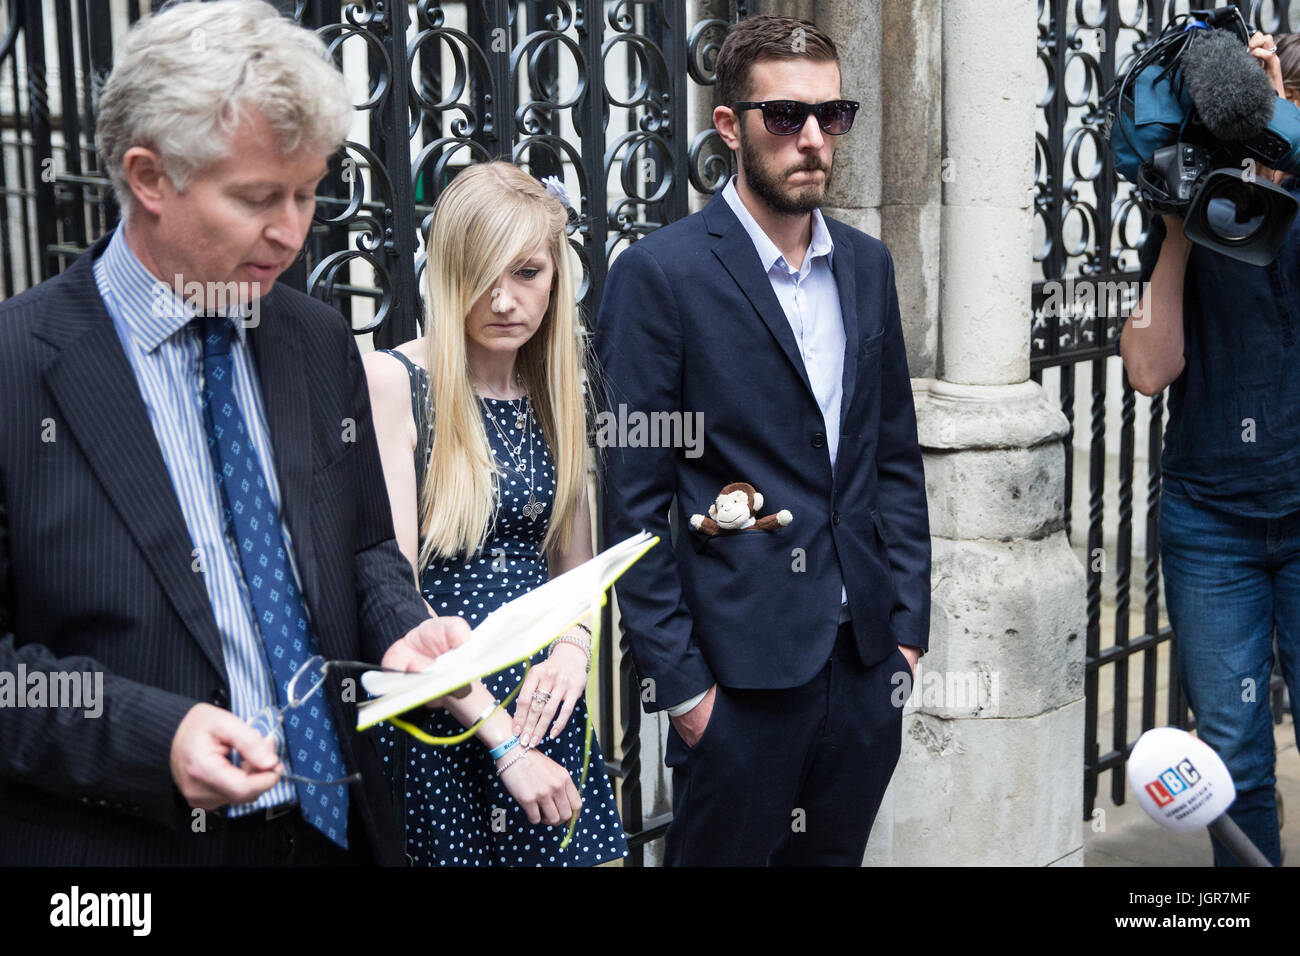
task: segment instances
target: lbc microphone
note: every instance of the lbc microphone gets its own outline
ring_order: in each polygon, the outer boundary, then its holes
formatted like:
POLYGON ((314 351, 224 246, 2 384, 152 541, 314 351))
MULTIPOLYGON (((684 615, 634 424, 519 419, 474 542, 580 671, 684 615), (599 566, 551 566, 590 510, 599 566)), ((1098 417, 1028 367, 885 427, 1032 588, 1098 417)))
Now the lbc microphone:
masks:
POLYGON ((1220 757, 1204 742, 1179 729, 1166 727, 1149 730, 1139 738, 1127 762, 1127 780, 1139 803, 1148 815, 1163 826, 1176 832, 1192 832, 1204 826, 1244 865, 1269 867, 1269 861, 1225 813, 1235 798, 1235 789, 1230 773, 1220 757))

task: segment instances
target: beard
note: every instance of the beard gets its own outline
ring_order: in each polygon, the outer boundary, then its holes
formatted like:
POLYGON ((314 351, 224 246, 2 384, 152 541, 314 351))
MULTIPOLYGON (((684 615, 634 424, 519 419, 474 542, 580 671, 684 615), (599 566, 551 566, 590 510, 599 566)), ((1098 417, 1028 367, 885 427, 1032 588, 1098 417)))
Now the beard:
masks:
POLYGON ((752 192, 775 212, 788 215, 808 214, 820 207, 831 181, 832 167, 814 155, 803 162, 776 173, 764 164, 763 157, 744 133, 743 126, 739 132, 741 151, 741 162, 744 170, 746 183, 752 192), (799 170, 821 170, 824 174, 823 183, 794 187, 786 185, 787 177, 799 170))

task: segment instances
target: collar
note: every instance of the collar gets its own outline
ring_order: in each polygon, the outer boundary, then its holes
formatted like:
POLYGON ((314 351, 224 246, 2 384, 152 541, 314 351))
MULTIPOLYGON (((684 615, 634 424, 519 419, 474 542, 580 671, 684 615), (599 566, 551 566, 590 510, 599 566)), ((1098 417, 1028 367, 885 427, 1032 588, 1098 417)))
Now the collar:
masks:
MULTIPOLYGON (((196 284, 193 294, 183 298, 177 296, 172 285, 156 277, 140 261, 126 240, 124 227, 117 227, 99 260, 107 290, 113 296, 116 314, 131 336, 146 353, 151 353, 200 315, 201 297, 196 284)), ((244 322, 236 320, 233 324, 241 344, 246 345, 247 330, 244 322)), ((238 310, 238 304, 233 304, 226 312, 233 316, 238 310)))
MULTIPOLYGON (((737 177, 733 175, 722 192, 722 196, 754 243, 765 272, 769 271, 778 260, 788 267, 782 254, 751 214, 739 196, 735 185, 737 177)), ((833 265, 834 245, 820 208, 812 212, 812 235, 801 272, 806 273, 813 259, 821 255, 827 256, 827 265, 833 265)))

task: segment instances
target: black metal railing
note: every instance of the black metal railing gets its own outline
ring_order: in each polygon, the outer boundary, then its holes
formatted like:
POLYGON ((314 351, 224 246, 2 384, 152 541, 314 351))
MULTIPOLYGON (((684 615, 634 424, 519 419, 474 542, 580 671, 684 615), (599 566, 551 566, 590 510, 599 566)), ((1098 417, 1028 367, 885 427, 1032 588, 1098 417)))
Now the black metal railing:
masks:
MULTIPOLYGON (((364 81, 365 94, 355 106, 365 133, 347 141, 319 190, 316 218, 303 253, 281 280, 332 303, 380 348, 418 335, 424 236, 433 202, 459 169, 486 158, 510 158, 538 176, 558 175, 578 206, 570 227, 570 244, 581 267, 580 305, 589 335, 609 263, 621 246, 689 212, 690 190, 706 194, 721 188, 731 170, 730 154, 710 125, 692 130, 688 92, 712 85, 714 60, 729 22, 747 12, 743 1, 697 3, 719 15, 700 19, 688 30, 686 0, 527 1, 473 0, 457 3, 318 0, 275 0, 280 12, 319 32, 345 73, 364 81)), ((96 91, 111 68, 114 41, 152 5, 136 0, 0 0, 0 299, 56 274, 117 221, 118 213, 93 144, 96 91)), ((607 749, 618 744, 609 760, 636 866, 643 861, 644 844, 662 834, 667 819, 642 820, 639 685, 625 645, 616 659, 607 641, 598 661, 598 730, 607 749)), ((611 634, 608 607, 603 632, 611 634)))

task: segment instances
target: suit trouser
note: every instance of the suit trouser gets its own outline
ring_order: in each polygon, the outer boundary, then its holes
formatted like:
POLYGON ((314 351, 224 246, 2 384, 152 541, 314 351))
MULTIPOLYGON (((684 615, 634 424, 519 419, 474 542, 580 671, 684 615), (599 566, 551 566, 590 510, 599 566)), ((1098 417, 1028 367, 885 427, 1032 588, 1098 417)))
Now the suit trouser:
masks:
POLYGON ((354 803, 349 810, 349 849, 344 850, 330 841, 306 821, 297 805, 289 806, 269 820, 265 810, 232 819, 225 819, 220 823, 227 830, 222 861, 222 866, 355 866, 374 865, 361 821, 354 803))
POLYGON ((874 665, 862 665, 849 624, 840 627, 832 654, 817 676, 800 687, 776 690, 717 689, 709 723, 695 747, 688 748, 674 727, 669 730, 665 762, 673 771, 673 821, 666 834, 666 865, 860 865, 876 813, 900 753, 902 707, 894 705, 895 690, 903 685, 897 675, 909 675, 907 661, 898 650, 874 665))

